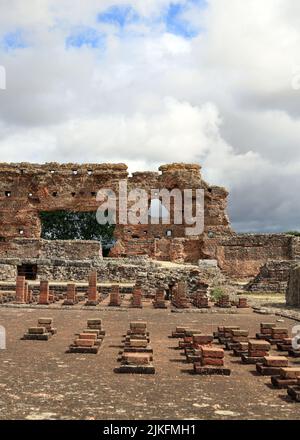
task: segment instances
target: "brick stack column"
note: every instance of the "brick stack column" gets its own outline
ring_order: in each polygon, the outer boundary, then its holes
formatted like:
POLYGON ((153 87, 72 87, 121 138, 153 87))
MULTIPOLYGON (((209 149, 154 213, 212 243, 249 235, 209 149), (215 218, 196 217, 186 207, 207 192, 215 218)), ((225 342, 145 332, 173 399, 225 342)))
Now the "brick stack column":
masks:
POLYGON ((98 301, 97 282, 97 271, 91 271, 89 274, 89 279, 88 294, 88 298, 85 304, 86 305, 90 305, 95 306, 97 305, 99 301, 98 301))
POLYGON ((47 281, 40 281, 40 289, 39 304, 49 305, 49 282, 47 281))
POLYGON ((29 301, 29 286, 27 281, 25 281, 24 292, 24 299, 25 303, 28 303, 29 301))
POLYGON ((76 300, 76 287, 75 283, 68 283, 67 286, 67 300, 72 301, 74 304, 76 300))
POLYGON ((96 271, 92 271, 89 275, 89 281, 88 296, 88 300, 91 301, 97 301, 97 273, 96 271))
POLYGON ((17 276, 16 283, 16 303, 25 303, 25 276, 17 276))

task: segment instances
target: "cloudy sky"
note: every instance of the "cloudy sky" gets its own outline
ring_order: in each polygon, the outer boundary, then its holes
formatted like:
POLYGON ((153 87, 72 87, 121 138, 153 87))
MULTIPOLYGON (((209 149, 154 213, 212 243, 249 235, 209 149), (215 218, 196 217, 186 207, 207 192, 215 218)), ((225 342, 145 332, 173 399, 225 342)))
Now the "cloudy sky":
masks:
POLYGON ((127 162, 131 171, 156 169, 159 164, 173 162, 199 162, 203 167, 203 174, 208 183, 226 186, 230 191, 229 213, 236 231, 253 231, 274 232, 300 228, 300 2, 296 0, 97 0, 0 0, 0 65, 6 69, 6 90, 0 90, 0 161, 60 162, 127 162))

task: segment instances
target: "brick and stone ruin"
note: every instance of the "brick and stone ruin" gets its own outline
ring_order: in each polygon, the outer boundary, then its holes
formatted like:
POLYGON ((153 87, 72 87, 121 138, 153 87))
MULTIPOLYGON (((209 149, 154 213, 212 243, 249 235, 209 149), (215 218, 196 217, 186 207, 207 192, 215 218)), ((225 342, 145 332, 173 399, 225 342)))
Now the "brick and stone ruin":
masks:
MULTIPOLYGON (((68 164, 48 163, 43 165, 26 163, 13 164, 1 163, 0 171, 0 303, 14 301, 18 304, 33 304, 37 291, 31 281, 40 281, 39 305, 49 305, 58 301, 57 289, 51 290, 49 283, 67 282, 64 306, 76 305, 80 300, 82 291, 78 290, 77 282, 89 282, 86 306, 98 305, 101 297, 97 283, 97 276, 114 284, 110 292, 109 306, 121 307, 123 299, 118 283, 138 283, 131 300, 132 308, 142 308, 142 297, 152 297, 154 308, 164 308, 166 299, 170 300, 175 308, 186 308, 190 306, 189 296, 195 308, 210 308, 208 293, 211 285, 223 279, 246 280, 245 291, 259 293, 284 293, 289 285, 287 292, 287 305, 300 306, 300 291, 297 277, 300 260, 300 237, 287 234, 237 234, 232 229, 226 212, 228 193, 225 188, 210 185, 202 178, 200 165, 194 164, 175 163, 160 166, 158 172, 135 172, 129 175, 126 164, 68 164), (59 240, 42 238, 43 224, 43 215, 57 212, 90 213, 95 214, 99 205, 96 195, 99 190, 106 188, 118 193, 120 182, 126 182, 128 191, 138 188, 145 190, 149 196, 149 212, 152 205, 151 190, 181 190, 190 189, 194 192, 199 189, 204 190, 204 229, 201 234, 189 236, 185 234, 186 224, 174 224, 174 198, 169 199, 170 224, 143 224, 134 225, 116 224, 114 230, 108 258, 104 257, 102 244, 96 240, 59 240), (181 268, 164 265, 164 261, 181 264, 181 268), (10 283, 16 283, 16 288, 11 288, 10 283)), ((229 308, 232 304, 229 295, 225 293, 216 303, 222 308, 229 308)), ((238 307, 247 307, 247 303, 240 299, 238 307)))
POLYGON ((87 324, 87 328, 83 330, 79 333, 75 335, 74 343, 71 343, 66 353, 76 353, 93 354, 97 354, 103 342, 105 335, 105 331, 102 326, 102 320, 97 318, 93 319, 88 319, 87 324))
POLYGON ((117 373, 146 374, 155 374, 155 368, 152 363, 153 359, 153 350, 150 344, 150 335, 147 329, 147 322, 136 321, 130 323, 130 327, 123 339, 123 347, 119 354, 120 355, 118 359, 121 365, 113 370, 117 373))
MULTIPOLYGON (((278 417, 278 408, 284 407, 284 414, 295 415, 295 411, 287 406, 300 401, 300 334, 295 346, 295 326, 300 320, 300 314, 295 308, 300 307, 300 238, 292 234, 239 234, 233 231, 226 213, 228 193, 224 188, 209 185, 202 178, 200 166, 195 164, 163 164, 157 172, 136 172, 129 176, 126 164, 24 164, 0 164, 0 291, 1 329, 8 329, 7 347, 2 350, 1 374, 3 385, 3 399, 12 399, 19 393, 26 405, 21 414, 13 399, 4 408, 14 408, 14 417, 27 415, 26 410, 38 406, 36 395, 47 395, 47 414, 57 411, 57 401, 51 394, 49 382, 67 390, 72 384, 75 405, 69 406, 62 390, 59 394, 62 411, 68 410, 74 419, 84 413, 85 418, 111 416, 111 408, 133 409, 125 415, 135 417, 137 399, 126 398, 131 395, 144 396, 138 402, 138 412, 155 417, 163 412, 171 419, 175 414, 189 418, 205 417, 209 410, 216 417, 215 409, 249 417, 249 408, 278 417), (175 224, 172 197, 170 206, 171 224, 122 225, 117 223, 111 230, 113 236, 107 249, 99 237, 58 239, 45 233, 45 218, 56 213, 92 214, 93 220, 99 204, 95 196, 100 189, 109 188, 117 194, 120 181, 126 182, 129 190, 140 188, 145 190, 180 189, 204 190, 204 231, 191 237, 185 234, 186 224, 175 224), (95 376, 88 407, 82 408, 91 374, 95 376), (42 372, 37 381, 27 382, 33 371, 42 372), (25 379, 15 367, 21 361, 25 379), (264 303, 271 296, 271 313, 264 303), (211 396, 204 404, 198 396, 211 396), (286 291, 286 305, 279 302, 286 291), (263 405, 256 404, 263 397, 263 405), (258 297, 259 307, 253 302, 258 297), (7 365, 13 365, 8 374, 7 365)), ((149 212, 153 201, 149 195, 149 212)))

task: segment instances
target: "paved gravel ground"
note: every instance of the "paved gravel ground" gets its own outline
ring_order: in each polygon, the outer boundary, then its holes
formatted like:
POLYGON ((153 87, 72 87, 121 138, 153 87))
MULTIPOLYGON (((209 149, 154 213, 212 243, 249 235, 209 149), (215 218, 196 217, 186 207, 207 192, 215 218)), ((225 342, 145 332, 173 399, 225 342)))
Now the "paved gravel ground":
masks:
MULTIPOLYGON (((279 317, 258 315, 249 310, 241 310, 235 315, 221 314, 173 313, 169 310, 154 310, 149 307, 142 310, 119 311, 51 310, 0 308, 0 323, 7 329, 7 350, 0 350, 0 419, 213 419, 300 419, 300 405, 289 400, 285 390, 276 390, 270 386, 270 378, 255 375, 255 366, 245 366, 226 352, 226 364, 233 370, 230 377, 213 376, 207 377, 190 375, 191 364, 185 364, 180 351, 174 350, 179 340, 167 338, 176 325, 188 325, 199 328, 204 332, 212 332, 218 325, 236 324, 249 329, 253 336, 262 321, 275 321, 279 317), (119 375, 113 372, 122 335, 128 327, 130 320, 147 320, 154 352, 155 375, 119 375), (65 352, 75 333, 85 327, 86 319, 101 317, 107 332, 104 343, 97 355, 69 354, 65 352), (52 317, 59 333, 47 342, 39 341, 24 341, 20 339, 27 328, 36 325, 37 319, 43 316, 52 317)), ((280 325, 286 324, 290 329, 296 323, 286 318, 280 325)))

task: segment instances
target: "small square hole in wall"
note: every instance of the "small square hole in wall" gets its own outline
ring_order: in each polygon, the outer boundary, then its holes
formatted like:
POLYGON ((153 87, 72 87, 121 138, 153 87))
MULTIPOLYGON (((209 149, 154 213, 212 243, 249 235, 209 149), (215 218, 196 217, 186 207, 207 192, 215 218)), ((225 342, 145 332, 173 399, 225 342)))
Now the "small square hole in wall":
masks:
POLYGON ((52 193, 53 198, 54 197, 57 197, 58 195, 58 193, 56 191, 52 193))
POLYGON ((33 197, 33 193, 29 192, 28 195, 29 198, 32 198, 33 197))
POLYGON ((7 197, 11 197, 11 192, 9 191, 5 191, 5 196, 7 197))
POLYGON ((24 235, 24 230, 23 229, 19 229, 19 233, 20 235, 24 235))
POLYGON ((166 235, 167 237, 171 237, 172 235, 172 230, 168 229, 167 231, 166 229, 166 235))
POLYGON ((97 193, 94 191, 92 191, 91 194, 92 197, 96 197, 97 193))
POLYGON ((73 191, 71 194, 72 197, 75 197, 76 195, 75 191, 74 193, 73 191))
POLYGON ((93 171, 92 173, 92 170, 88 170, 87 174, 90 175, 92 175, 93 171))
POLYGON ((54 174, 55 172, 56 171, 52 169, 51 171, 50 169, 50 174, 54 174))
POLYGON ((78 170, 74 170, 72 171, 73 175, 77 175, 78 174, 78 170))

